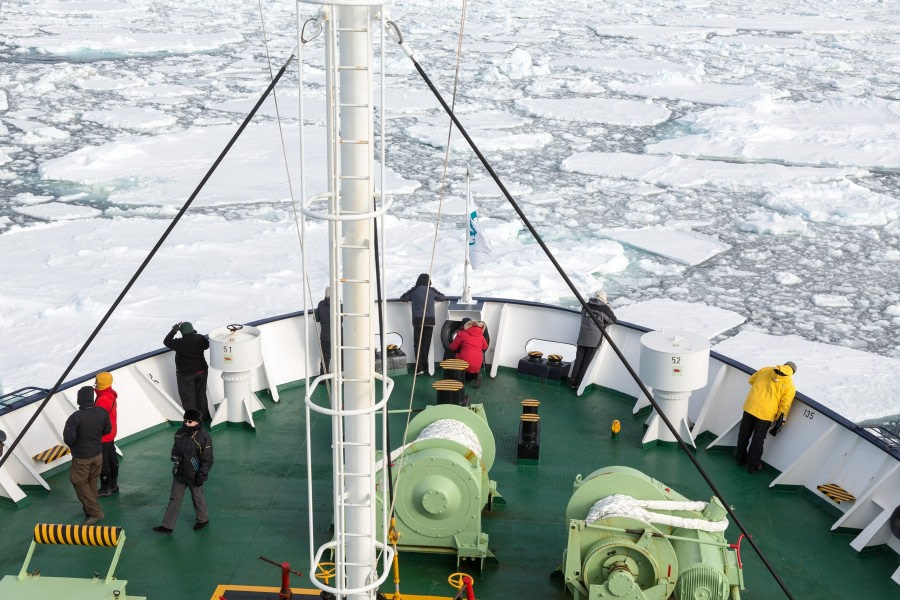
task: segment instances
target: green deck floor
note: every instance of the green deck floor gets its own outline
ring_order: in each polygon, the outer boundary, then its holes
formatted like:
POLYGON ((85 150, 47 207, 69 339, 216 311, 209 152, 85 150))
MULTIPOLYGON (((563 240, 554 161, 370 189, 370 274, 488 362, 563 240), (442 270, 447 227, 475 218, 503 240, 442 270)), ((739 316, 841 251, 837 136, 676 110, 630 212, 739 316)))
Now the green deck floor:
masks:
MULTIPOLYGON (((101 500, 107 516, 103 524, 123 526, 128 538, 115 576, 128 581, 128 594, 156 600, 209 599, 218 585, 279 586, 280 570, 258 559, 260 554, 307 574, 308 534, 302 386, 284 390, 278 405, 264 398, 268 413, 257 418, 257 429, 223 428, 213 432, 216 462, 206 487, 211 523, 206 529, 194 533, 191 501, 185 499, 175 532, 168 536, 153 532, 165 509, 171 479, 169 456, 173 427, 123 445, 119 495, 101 500)), ((631 416, 632 399, 597 389, 579 398, 565 386, 543 383, 507 370, 470 393, 473 402, 483 403, 497 443, 497 457, 490 474, 506 502, 483 516, 483 525, 499 564, 488 564, 475 580, 477 598, 567 598, 562 582, 549 577, 561 560, 566 538, 565 510, 575 476, 614 464, 636 467, 691 499, 708 500, 711 492, 678 447, 640 448, 646 415, 631 416), (542 443, 539 465, 517 465, 515 455, 521 399, 541 400, 542 443), (623 422, 619 440, 612 440, 609 432, 613 418, 623 422)), ((698 450, 696 455, 797 599, 900 598, 900 588, 889 579, 899 560, 890 550, 858 554, 849 547, 852 536, 831 533, 833 510, 803 491, 773 491, 767 488, 776 473, 767 470, 751 476, 734 465, 729 452, 698 450)), ((36 522, 80 523, 81 510, 64 470, 48 479, 53 491, 32 493, 26 507, 0 506, 0 574, 18 574, 36 522)), ((39 546, 30 565, 45 576, 90 577, 97 571, 105 574, 113 554, 110 548, 39 546)), ((401 554, 402 591, 409 594, 451 596, 455 593, 445 581, 456 565, 453 557, 401 554)), ((742 598, 767 600, 785 597, 746 542, 742 553, 746 586, 742 598)), ((313 426, 316 488, 322 498, 330 498, 330 428, 324 417, 316 416, 313 426)), ((324 500, 316 505, 317 543, 324 542, 331 519, 331 502, 324 500)), ((391 409, 407 407, 413 376, 397 377, 391 409)), ((414 409, 434 402, 433 379, 419 377, 414 409)), ((399 446, 406 415, 392 414, 392 447, 399 446)), ((292 578, 292 587, 309 588, 308 578, 292 578)), ((731 543, 737 539, 734 524, 725 534, 731 543)), ((390 577, 383 591, 394 590, 390 577)))

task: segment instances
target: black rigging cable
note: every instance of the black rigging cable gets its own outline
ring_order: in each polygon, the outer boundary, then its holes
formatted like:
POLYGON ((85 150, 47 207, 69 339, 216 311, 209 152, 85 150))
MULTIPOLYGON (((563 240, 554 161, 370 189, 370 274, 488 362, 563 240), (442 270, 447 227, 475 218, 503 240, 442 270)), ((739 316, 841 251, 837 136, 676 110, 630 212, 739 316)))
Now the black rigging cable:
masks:
POLYGON ((735 524, 739 528, 787 597, 793 600, 793 596, 784 582, 764 555, 726 500, 710 478, 653 397, 625 356, 608 334, 605 327, 594 313, 589 310, 586 302, 531 223, 465 129, 450 106, 446 102, 416 59, 411 49, 404 42, 396 22, 388 21, 395 34, 395 39, 411 61, 422 78, 453 122, 527 228, 585 311, 592 319, 601 332, 603 337, 619 358, 621 362, 674 437, 680 447, 692 462, 699 473, 722 504, 735 524))
MULTIPOLYGON (((388 368, 388 363, 387 348, 384 324, 384 300, 381 293, 380 246, 378 231, 378 224, 376 223, 374 229, 374 235, 373 242, 375 253, 376 292, 377 296, 376 301, 379 326, 379 332, 381 332, 380 345, 380 349, 382 360, 382 369, 386 372, 388 368)), ((383 449, 385 456, 385 460, 389 493, 389 498, 393 498, 393 488, 392 467, 390 459, 390 431, 387 407, 385 405, 385 414, 384 418, 385 432, 387 447, 383 449)))
POLYGON ((53 396, 59 389, 63 382, 94 340, 173 230, 242 133, 284 73, 295 55, 291 54, 231 138, 195 189, 123 289, 51 389, 4 455, 0 457, 0 468, 4 464, 15 448, 42 412, 53 396))

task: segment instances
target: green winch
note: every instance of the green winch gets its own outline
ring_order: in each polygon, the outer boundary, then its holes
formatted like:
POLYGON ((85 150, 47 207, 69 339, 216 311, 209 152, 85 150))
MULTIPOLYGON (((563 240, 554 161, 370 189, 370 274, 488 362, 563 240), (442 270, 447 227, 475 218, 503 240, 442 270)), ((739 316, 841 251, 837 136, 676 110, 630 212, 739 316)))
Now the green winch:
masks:
MULTIPOLYGON (((411 421, 407 430, 407 440, 413 440, 391 454, 391 472, 396 499, 394 510, 399 550, 455 553, 458 559, 483 560, 493 555, 488 548, 488 535, 481 531, 481 510, 497 497, 496 484, 487 478, 496 454, 495 442, 482 405, 467 407, 449 404, 429 406, 411 421)), ((379 509, 389 500, 387 490, 381 489, 379 476, 377 494, 379 509)), ((382 531, 383 523, 379 523, 379 535, 382 531)))
POLYGON ((567 506, 568 542, 560 569, 564 574, 566 586, 576 599, 666 600, 674 596, 675 600, 738 600, 744 579, 735 548, 728 544, 722 534, 727 527, 727 512, 716 496, 708 503, 690 501, 664 484, 634 469, 621 466, 611 466, 595 471, 583 480, 579 474, 575 481, 573 494, 567 506))

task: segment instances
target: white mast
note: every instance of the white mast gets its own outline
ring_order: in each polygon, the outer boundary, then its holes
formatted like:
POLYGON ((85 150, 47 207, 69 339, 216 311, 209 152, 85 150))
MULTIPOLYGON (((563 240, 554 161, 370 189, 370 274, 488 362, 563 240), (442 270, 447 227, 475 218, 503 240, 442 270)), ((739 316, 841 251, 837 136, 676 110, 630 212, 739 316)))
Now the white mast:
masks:
MULTIPOLYGON (((374 54, 373 29, 384 28, 382 2, 362 2, 355 0, 338 0, 323 4, 319 16, 324 32, 326 64, 328 191, 305 199, 303 214, 329 221, 330 258, 332 373, 317 377, 308 388, 306 400, 308 410, 331 415, 334 471, 334 540, 321 545, 311 558, 313 570, 327 551, 334 551, 335 579, 330 586, 312 577, 313 584, 342 598, 371 599, 387 575, 393 552, 383 540, 376 540, 375 469, 376 430, 375 413, 383 408, 389 396, 390 382, 381 402, 376 405, 375 340, 375 219, 385 211, 385 203, 376 211, 374 180, 374 54), (331 379, 329 409, 315 404, 311 398, 319 383, 331 379), (327 214, 309 209, 314 202, 328 200, 327 214), (378 551, 383 549, 383 574, 378 574, 378 551)), ((312 539, 314 501, 310 482, 310 534, 312 539)), ((309 459, 308 476, 312 483, 312 465, 309 459)), ((311 0, 299 0, 298 8, 311 0)))

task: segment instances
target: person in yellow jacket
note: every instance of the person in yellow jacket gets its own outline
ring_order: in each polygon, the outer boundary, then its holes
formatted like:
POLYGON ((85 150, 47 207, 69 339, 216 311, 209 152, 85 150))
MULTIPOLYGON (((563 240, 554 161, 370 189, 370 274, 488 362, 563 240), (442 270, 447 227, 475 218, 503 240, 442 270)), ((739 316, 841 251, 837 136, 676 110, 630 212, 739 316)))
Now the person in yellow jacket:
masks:
MULTIPOLYGON (((766 436, 774 420, 778 422, 777 429, 785 422, 796 392, 792 377, 798 368, 793 362, 788 361, 782 365, 762 368, 749 377, 751 388, 743 407, 743 415, 740 426, 735 457, 737 465, 746 465, 748 473, 755 473, 762 469, 761 457, 766 436)), ((773 435, 777 434, 777 430, 773 430, 773 435)))

